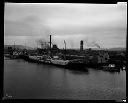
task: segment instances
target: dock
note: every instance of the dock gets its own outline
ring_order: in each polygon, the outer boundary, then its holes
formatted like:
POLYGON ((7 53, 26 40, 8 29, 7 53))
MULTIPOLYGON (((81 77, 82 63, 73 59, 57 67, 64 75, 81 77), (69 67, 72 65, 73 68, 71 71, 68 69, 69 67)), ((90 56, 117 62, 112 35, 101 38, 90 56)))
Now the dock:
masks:
POLYGON ((121 67, 123 69, 121 70, 126 70, 126 63, 125 56, 122 56, 118 54, 120 58, 114 60, 112 56, 116 54, 111 54, 111 52, 103 50, 95 51, 97 50, 92 50, 91 48, 83 50, 83 41, 80 41, 80 50, 70 50, 66 49, 66 41, 64 40, 65 49, 60 49, 56 46, 58 45, 52 44, 51 38, 51 34, 50 37, 50 43, 48 48, 44 48, 42 49, 37 48, 37 50, 34 50, 33 53, 28 50, 25 49, 20 51, 16 51, 16 48, 14 49, 10 47, 8 48, 7 53, 4 54, 4 56, 12 59, 23 59, 29 62, 38 63, 46 64, 49 65, 53 65, 65 68, 72 69, 84 70, 87 67, 95 68, 99 68, 106 71, 115 71, 120 70, 121 67), (115 67, 110 67, 110 65, 113 65, 114 63, 115 67))

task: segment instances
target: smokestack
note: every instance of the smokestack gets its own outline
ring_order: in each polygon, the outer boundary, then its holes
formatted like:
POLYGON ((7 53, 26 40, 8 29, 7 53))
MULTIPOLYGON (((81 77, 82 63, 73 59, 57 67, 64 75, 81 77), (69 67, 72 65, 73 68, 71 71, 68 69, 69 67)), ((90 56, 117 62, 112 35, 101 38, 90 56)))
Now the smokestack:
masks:
POLYGON ((50 52, 51 50, 51 34, 50 36, 50 52))
POLYGON ((83 51, 83 40, 81 40, 80 43, 80 51, 83 51))

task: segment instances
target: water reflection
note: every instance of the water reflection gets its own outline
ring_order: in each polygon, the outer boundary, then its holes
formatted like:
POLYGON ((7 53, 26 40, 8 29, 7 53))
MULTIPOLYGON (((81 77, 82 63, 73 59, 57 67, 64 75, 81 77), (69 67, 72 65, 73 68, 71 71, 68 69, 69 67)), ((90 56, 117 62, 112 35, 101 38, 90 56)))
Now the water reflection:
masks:
POLYGON ((121 68, 117 68, 117 67, 110 69, 112 68, 106 69, 102 68, 104 67, 100 67, 98 68, 92 68, 96 71, 98 71, 98 70, 106 72, 113 74, 116 73, 120 73, 121 68))
POLYGON ((126 72, 124 71, 120 71, 118 75, 117 73, 119 72, 112 72, 100 70, 98 70, 95 68, 84 68, 83 71, 76 70, 67 69, 58 67, 57 66, 40 64, 36 63, 32 63, 20 60, 16 59, 18 60, 5 60, 4 63, 4 83, 5 93, 7 93, 10 97, 10 95, 17 99, 66 99, 82 99, 86 100, 101 99, 115 99, 113 100, 121 99, 126 97, 126 72))
POLYGON ((25 61, 21 59, 18 59, 15 61, 20 62, 24 62, 25 64, 25 61))
POLYGON ((107 72, 111 74, 117 74, 118 73, 119 75, 120 71, 105 71, 103 72, 107 72))
POLYGON ((83 74, 84 76, 84 74, 88 75, 89 74, 89 70, 87 68, 83 70, 70 70, 70 74, 71 73, 79 75, 83 74))

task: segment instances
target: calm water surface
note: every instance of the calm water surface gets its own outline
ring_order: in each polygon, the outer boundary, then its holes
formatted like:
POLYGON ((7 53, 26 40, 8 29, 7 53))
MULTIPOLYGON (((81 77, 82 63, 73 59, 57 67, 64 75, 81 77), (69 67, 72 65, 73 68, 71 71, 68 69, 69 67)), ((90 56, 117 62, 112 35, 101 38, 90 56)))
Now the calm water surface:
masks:
POLYGON ((114 72, 116 73, 107 72, 100 70, 96 70, 88 67, 86 72, 84 72, 69 70, 65 69, 54 66, 44 65, 43 64, 29 63, 23 60, 13 60, 5 59, 4 57, 4 92, 5 96, 13 96, 10 98, 23 99, 63 99, 92 100, 120 100, 126 98, 126 71, 114 72))

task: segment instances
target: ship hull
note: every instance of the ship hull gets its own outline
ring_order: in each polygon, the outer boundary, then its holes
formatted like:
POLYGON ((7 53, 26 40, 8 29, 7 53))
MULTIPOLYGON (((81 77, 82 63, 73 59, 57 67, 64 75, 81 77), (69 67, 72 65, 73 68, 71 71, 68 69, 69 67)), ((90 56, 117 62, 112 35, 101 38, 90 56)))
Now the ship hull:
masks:
POLYGON ((53 63, 53 60, 51 64, 57 66, 62 67, 66 69, 73 69, 80 70, 84 70, 85 65, 84 64, 84 63, 70 62, 71 61, 65 62, 67 61, 61 61, 66 63, 60 63, 62 62, 57 63, 55 60, 53 63))
POLYGON ((72 69, 76 69, 81 70, 79 69, 84 69, 85 65, 82 63, 70 63, 66 65, 65 68, 72 69))
POLYGON ((84 63, 85 66, 88 67, 96 68, 101 67, 109 64, 107 63, 84 63))

